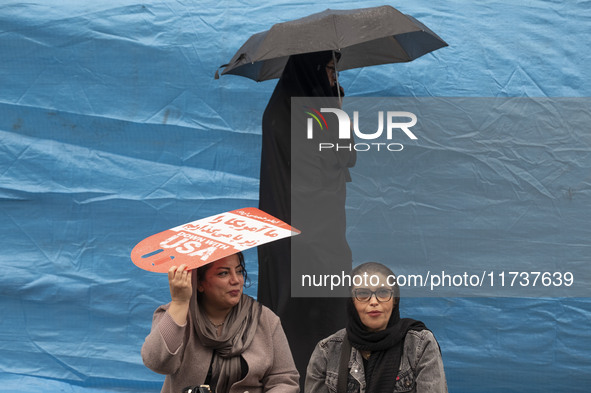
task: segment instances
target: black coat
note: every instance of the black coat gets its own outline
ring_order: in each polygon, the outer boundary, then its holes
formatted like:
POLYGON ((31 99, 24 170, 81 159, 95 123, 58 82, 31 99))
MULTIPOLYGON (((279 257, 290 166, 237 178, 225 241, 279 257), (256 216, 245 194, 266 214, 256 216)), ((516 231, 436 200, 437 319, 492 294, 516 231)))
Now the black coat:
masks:
MULTIPOLYGON (((354 166, 355 151, 316 151, 301 134, 306 129, 301 127, 292 130, 292 97, 314 97, 310 106, 336 107, 335 89, 330 87, 325 67, 332 57, 332 51, 293 56, 290 58, 263 115, 259 208, 302 231, 301 235, 267 244, 259 247, 259 279, 257 300, 270 308, 280 316, 299 372, 303 379, 309 358, 317 342, 346 324, 345 304, 341 299, 291 297, 291 285, 301 285, 301 274, 348 274, 351 270, 352 261, 351 252, 346 239, 346 220, 345 216, 346 182, 350 180, 348 167, 354 166)), ((337 130, 336 115, 324 116, 332 133, 321 134, 323 138, 335 139, 337 130)), ((294 111, 294 118, 305 116, 305 111, 297 107, 294 111)))

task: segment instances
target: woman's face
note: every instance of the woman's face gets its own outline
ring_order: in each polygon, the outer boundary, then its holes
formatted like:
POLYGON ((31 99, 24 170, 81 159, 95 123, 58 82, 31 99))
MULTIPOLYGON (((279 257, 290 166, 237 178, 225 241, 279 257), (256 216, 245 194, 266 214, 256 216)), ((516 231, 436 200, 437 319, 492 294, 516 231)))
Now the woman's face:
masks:
POLYGON ((205 273, 205 279, 198 283, 198 291, 202 294, 204 302, 209 306, 222 310, 227 310, 239 303, 242 294, 244 282, 243 269, 239 260, 238 255, 234 254, 217 261, 213 262, 211 267, 205 273))
MULTIPOLYGON (((394 307, 394 297, 391 297, 390 300, 383 302, 378 301, 377 296, 372 294, 368 301, 360 301, 353 297, 353 302, 361 321, 369 331, 380 331, 386 328, 394 307)), ((368 286, 356 287, 352 289, 365 288, 374 291, 381 289, 390 289, 385 276, 379 273, 373 273, 374 276, 379 278, 379 281, 373 280, 371 284, 378 283, 374 286, 369 285, 369 278, 368 281, 368 286)), ((368 278, 372 275, 368 273, 368 278)))
POLYGON ((330 60, 327 64, 326 66, 326 70, 329 82, 331 87, 334 87, 335 84, 337 79, 337 75, 334 60, 330 60))

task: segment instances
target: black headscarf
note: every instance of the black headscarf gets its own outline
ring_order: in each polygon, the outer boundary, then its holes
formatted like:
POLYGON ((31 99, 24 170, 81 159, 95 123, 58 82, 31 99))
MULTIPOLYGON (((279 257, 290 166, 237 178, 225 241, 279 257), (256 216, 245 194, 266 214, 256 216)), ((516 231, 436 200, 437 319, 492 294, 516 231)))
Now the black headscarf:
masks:
POLYGON ((420 321, 407 318, 401 319, 399 311, 399 296, 392 299, 395 303, 386 329, 376 332, 369 332, 361 320, 351 298, 348 303, 347 310, 349 319, 347 327, 347 335, 352 347, 362 351, 370 351, 371 355, 367 363, 367 367, 365 371, 366 391, 373 393, 393 393, 401 360, 406 335, 409 330, 425 330, 426 326, 420 321))

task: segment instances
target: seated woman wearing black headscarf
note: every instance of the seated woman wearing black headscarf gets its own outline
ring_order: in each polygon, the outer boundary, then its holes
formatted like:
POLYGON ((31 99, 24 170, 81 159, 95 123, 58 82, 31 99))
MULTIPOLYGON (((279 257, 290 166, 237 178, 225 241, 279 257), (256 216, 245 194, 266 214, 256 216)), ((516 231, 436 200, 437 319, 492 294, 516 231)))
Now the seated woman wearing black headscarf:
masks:
POLYGON ((357 267, 351 274, 354 284, 361 284, 353 287, 348 307, 349 320, 347 327, 324 339, 319 342, 309 362, 305 383, 305 393, 337 392, 338 393, 447 392, 447 387, 439 345, 432 334, 422 322, 411 319, 401 319, 399 313, 399 288, 390 269, 380 263, 368 262, 357 267))

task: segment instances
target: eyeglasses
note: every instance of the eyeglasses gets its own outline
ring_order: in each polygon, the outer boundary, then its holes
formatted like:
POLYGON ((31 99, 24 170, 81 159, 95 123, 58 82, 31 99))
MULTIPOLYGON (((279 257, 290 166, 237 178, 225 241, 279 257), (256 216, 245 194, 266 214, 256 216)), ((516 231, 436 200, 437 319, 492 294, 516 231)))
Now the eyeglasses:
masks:
POLYGON ((375 295, 378 302, 386 302, 392 299, 394 291, 390 289, 382 288, 375 290, 377 291, 372 291, 368 289, 364 288, 359 288, 354 290, 353 289, 353 294, 356 300, 360 302, 370 302, 371 297, 375 295))
POLYGON ((333 66, 326 66, 327 71, 338 76, 340 74, 335 70, 337 69, 333 66))

